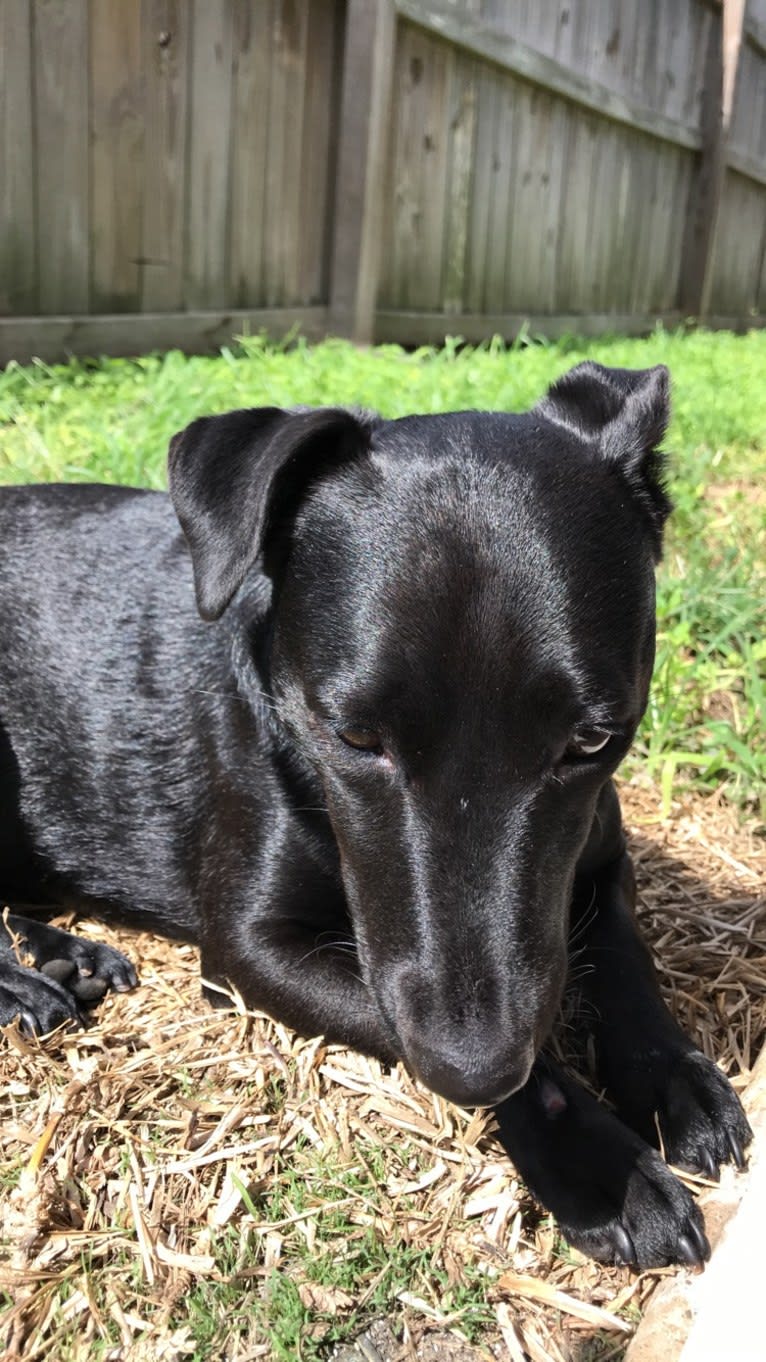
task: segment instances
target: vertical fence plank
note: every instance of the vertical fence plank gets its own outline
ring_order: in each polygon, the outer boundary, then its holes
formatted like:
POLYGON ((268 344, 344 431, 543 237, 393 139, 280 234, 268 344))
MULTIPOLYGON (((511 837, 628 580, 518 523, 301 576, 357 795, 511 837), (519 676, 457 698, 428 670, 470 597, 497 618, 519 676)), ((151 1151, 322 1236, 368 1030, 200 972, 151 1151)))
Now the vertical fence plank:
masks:
POLYGON ((710 310, 717 315, 732 314, 746 316, 755 308, 763 264, 763 252, 766 245, 766 219, 762 192, 746 178, 734 172, 727 174, 725 194, 721 201, 719 228, 717 233, 710 310))
POLYGON ((299 295, 302 302, 309 304, 328 299, 329 279, 332 194, 335 183, 340 106, 336 93, 336 81, 342 58, 342 10, 334 0, 311 0, 309 14, 301 189, 299 220, 301 235, 299 254, 299 295))
POLYGON ((551 146, 552 104, 543 91, 530 87, 518 91, 516 110, 516 165, 509 213, 504 306, 515 312, 546 310, 548 297, 555 284, 555 255, 549 251, 556 231, 551 232, 548 218, 553 206, 557 221, 560 173, 551 178, 551 146))
POLYGON ((385 206, 384 219, 389 242, 393 244, 392 259, 386 273, 386 294, 398 294, 404 307, 438 310, 443 296, 445 253, 450 227, 450 207, 447 201, 451 134, 449 126, 449 95, 455 56, 448 44, 407 23, 400 31, 396 52, 397 79, 392 97, 394 158, 388 169, 386 189, 394 204, 385 206))
POLYGON ((39 306, 42 313, 86 313, 89 308, 89 131, 88 0, 34 0, 35 117, 37 154, 37 199, 39 306))
POLYGON ((648 300, 646 282, 652 250, 652 225, 653 207, 656 194, 657 158, 655 145, 640 137, 632 151, 633 179, 633 229, 631 237, 629 258, 630 264, 629 311, 639 311, 641 307, 648 308, 648 300))
POLYGON ((239 3, 234 10, 235 69, 233 98, 231 184, 231 248, 229 268, 230 301, 233 306, 242 307, 263 304, 266 296, 264 277, 264 236, 270 85, 273 62, 271 42, 272 26, 271 3, 254 5, 239 3))
POLYGON ((457 54, 453 62, 449 114, 450 137, 447 150, 448 182, 445 205, 445 220, 446 236, 442 295, 444 312, 457 313, 463 310, 470 211, 471 186, 474 161, 474 142, 476 126, 476 62, 457 54))
POLYGON ((141 311, 170 311, 183 308, 185 189, 186 185, 187 86, 189 77, 189 10, 187 0, 142 0, 142 39, 146 132, 144 155, 145 180, 143 202, 141 286, 141 311))
POLYGON ((35 250, 34 157, 32 94, 31 13, 30 0, 0 0, 0 312, 31 313, 36 309, 37 293, 35 250))
POLYGON ((680 291, 682 308, 691 315, 703 317, 709 310, 712 287, 716 237, 726 170, 726 147, 734 100, 745 12, 746 0, 725 0, 721 19, 714 13, 710 27, 702 111, 703 146, 695 187, 691 198, 685 241, 680 291))
POLYGON ((421 230, 419 238, 420 256, 417 266, 419 303, 431 311, 441 307, 445 242, 445 202, 447 179, 447 158, 449 143, 447 126, 449 74, 453 55, 447 42, 429 38, 425 67, 427 75, 425 81, 426 113, 423 125, 417 131, 424 141, 420 189, 420 216, 421 230))
POLYGON ((477 70, 477 124, 475 140, 475 164, 469 217, 466 278, 464 289, 467 310, 474 313, 482 312, 484 305, 484 285, 488 249, 490 210, 495 175, 494 164, 494 138, 500 98, 499 79, 494 71, 482 63, 477 70))
POLYGON ((271 22, 269 59, 270 67, 265 173, 264 214, 264 298, 268 306, 278 305, 282 300, 284 292, 284 267, 286 244, 284 238, 286 227, 283 217, 283 204, 285 165, 285 121, 290 92, 288 87, 284 56, 284 14, 285 0, 270 0, 271 22))
POLYGON ((99 0, 90 8, 92 205, 91 232, 91 304, 94 310, 107 313, 138 310, 140 303, 144 177, 144 104, 142 80, 141 7, 132 0, 99 0))
POLYGON ((538 230, 540 249, 539 303, 537 310, 544 312, 555 312, 558 298, 559 276, 560 237, 566 209, 562 192, 566 154, 565 131, 565 110, 560 103, 552 102, 541 99, 540 103, 547 108, 550 121, 550 130, 548 134, 549 152, 541 175, 543 194, 538 230))
POLYGON ((210 309, 227 305, 228 300, 232 37, 232 0, 188 0, 191 20, 191 77, 189 97, 190 117, 189 123, 186 274, 185 292, 187 308, 210 309))
POLYGON ((506 294, 507 261, 510 245, 510 230, 516 162, 517 112, 517 85, 499 76, 497 82, 495 134, 492 149, 492 175, 488 222, 484 285, 484 309, 489 312, 503 310, 506 294))
POLYGON ((265 209, 265 240, 268 265, 265 280, 266 305, 284 305, 297 297, 298 259, 300 239, 298 217, 300 201, 301 149, 305 87, 307 21, 307 0, 276 0, 272 31, 271 64, 265 209))
POLYGON ((338 334, 349 335, 359 342, 369 342, 373 336, 375 302, 377 297, 384 213, 383 199, 385 162, 393 70, 395 15, 393 0, 348 0, 340 133, 334 209, 334 239, 331 278, 330 325, 338 334))
POLYGON ((392 126, 386 202, 384 209, 386 228, 386 261, 382 272, 386 299, 392 299, 394 306, 413 307, 413 277, 417 272, 413 263, 417 258, 422 230, 421 196, 424 141, 422 133, 426 116, 426 101, 424 84, 426 39, 420 31, 408 24, 399 24, 395 54, 395 81, 391 101, 392 126))

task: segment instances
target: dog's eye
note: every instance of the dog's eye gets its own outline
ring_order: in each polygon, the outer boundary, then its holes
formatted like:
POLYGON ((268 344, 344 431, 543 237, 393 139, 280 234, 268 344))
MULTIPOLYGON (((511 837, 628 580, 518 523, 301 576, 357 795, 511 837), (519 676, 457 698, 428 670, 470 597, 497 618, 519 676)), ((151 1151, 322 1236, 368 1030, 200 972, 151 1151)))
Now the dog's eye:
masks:
POLYGON ((374 755, 380 755, 383 751, 383 745, 379 734, 373 731, 360 728, 346 728, 339 731, 338 735, 346 745, 360 751, 368 752, 374 755))
POLYGON ((574 760, 580 758, 593 756, 605 748, 612 737, 611 733, 601 730, 590 730, 575 734, 565 750, 565 759, 574 760))

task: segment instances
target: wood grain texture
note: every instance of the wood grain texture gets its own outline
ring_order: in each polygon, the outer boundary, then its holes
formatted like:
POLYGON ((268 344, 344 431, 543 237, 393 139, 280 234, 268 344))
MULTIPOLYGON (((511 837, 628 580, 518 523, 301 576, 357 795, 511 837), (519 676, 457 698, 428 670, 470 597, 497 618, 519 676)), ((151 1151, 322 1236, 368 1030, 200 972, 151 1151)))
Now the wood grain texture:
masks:
MULTIPOLYGON (((466 341, 479 343, 496 335, 510 342, 524 330, 553 339, 567 335, 595 336, 608 332, 619 332, 628 335, 647 335, 660 323, 670 328, 679 325, 683 318, 679 311, 663 314, 611 313, 591 314, 570 313, 540 314, 527 312, 511 313, 465 313, 458 319, 438 313, 380 309, 376 317, 375 340, 380 343, 395 341, 408 345, 441 345, 446 337, 458 335, 466 341)), ((742 331, 749 325, 764 325, 764 319, 747 321, 736 317, 713 318, 711 324, 742 331)))
MULTIPOLYGON (((537 84, 605 117, 639 128, 657 137, 692 148, 699 146, 697 130, 669 118, 649 104, 642 104, 567 65, 540 52, 516 39, 511 39, 493 25, 460 12, 444 0, 396 0, 397 10, 407 19, 475 54, 482 57, 531 82, 537 84)), ((578 18, 584 13, 583 7, 573 4, 567 8, 578 18)), ((652 33, 651 22, 644 25, 648 35, 652 33)))
POLYGON ((91 188, 91 309, 96 312, 138 311, 140 303, 144 186, 145 107, 142 66, 141 5, 123 0, 100 0, 90 8, 90 58, 91 80, 90 114, 91 188))
POLYGON ((475 150, 477 106, 476 62, 454 53, 449 68, 448 145, 446 159, 448 176, 445 198, 445 234, 442 294, 444 311, 458 314, 463 310, 470 214, 470 208, 475 150))
POLYGON ((87 0, 35 0, 33 14, 36 159, 35 168, 39 309, 42 313, 87 312, 90 304, 89 273, 90 268, 89 49, 87 0))
POLYGON ((234 0, 187 0, 191 25, 191 75, 189 92, 188 169, 184 298, 189 309, 227 306, 228 283, 231 121, 231 83, 234 0))
POLYGON ((387 157, 394 45, 394 13, 391 0, 350 0, 347 13, 334 211, 329 317, 332 330, 366 344, 372 337, 374 313, 380 285, 380 265, 385 218, 383 201, 384 175, 387 157))
POLYGON ((184 303, 184 238, 186 195, 187 107, 190 34, 189 7, 185 0, 142 0, 142 71, 145 102, 144 178, 140 311, 174 311, 184 303))
POLYGON ((35 204, 33 170, 34 165, 31 0, 0 0, 0 312, 21 312, 34 310, 37 301, 35 204))
POLYGON ((501 95, 501 81, 493 68, 477 68, 475 154, 469 215, 466 266, 466 277, 463 291, 465 311, 474 314, 482 311, 485 305, 485 283, 489 240, 490 214, 495 176, 495 141, 501 95))
POLYGON ((0 0, 0 309, 12 315, 108 316, 104 331, 56 323, 49 335, 123 343, 114 315, 152 317, 144 334, 200 344, 232 315, 286 318, 303 306, 310 322, 367 341, 377 334, 411 343, 456 331, 512 334, 519 316, 553 335, 562 317, 574 331, 687 314, 747 321, 763 315, 766 292, 766 0, 650 0, 267 0, 0 0), (723 121, 722 11, 739 60, 729 60, 723 121))
POLYGON ((266 281, 266 304, 272 307, 299 301, 300 254, 302 246, 300 215, 308 32, 308 0, 280 0, 275 17, 272 39, 272 72, 269 113, 269 155, 266 202, 266 237, 269 265, 266 281))
POLYGON ((243 335, 265 332, 277 340, 295 332, 315 341, 327 333, 327 309, 321 307, 293 309, 260 309, 142 314, 0 318, 0 366, 14 360, 24 364, 37 357, 49 363, 70 355, 139 355, 148 351, 180 347, 188 353, 211 354, 243 335))
POLYGON ((766 247, 766 216, 763 190, 733 171, 729 171, 723 188, 715 246, 715 253, 711 268, 711 284, 710 311, 717 312, 732 310, 745 316, 758 310, 766 247))
POLYGON ((301 234, 298 291, 300 301, 311 305, 325 300, 329 297, 333 220, 341 110, 337 94, 343 57, 343 11, 334 0, 311 0, 308 22, 301 188, 299 219, 301 234))
POLYGON ((724 207, 727 176, 726 166, 729 134, 732 124, 741 51, 745 0, 730 0, 722 11, 713 15, 709 32, 701 123, 703 138, 702 152, 691 195, 683 249, 683 262, 680 280, 681 305, 693 316, 704 317, 710 310, 717 266, 722 257, 718 236, 724 207))
POLYGON ((254 306, 262 303, 266 296, 265 279, 266 268, 265 243, 266 187, 270 85, 272 65, 270 44, 273 22, 270 2, 255 6, 238 4, 234 11, 234 57, 231 146, 231 228, 229 270, 229 300, 235 307, 254 306))

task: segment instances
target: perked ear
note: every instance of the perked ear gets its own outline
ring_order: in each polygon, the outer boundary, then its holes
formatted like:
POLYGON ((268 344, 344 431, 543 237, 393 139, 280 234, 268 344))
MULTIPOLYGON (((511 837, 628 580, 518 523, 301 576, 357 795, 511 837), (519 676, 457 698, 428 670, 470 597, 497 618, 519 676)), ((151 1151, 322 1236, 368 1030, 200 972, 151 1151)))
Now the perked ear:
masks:
POLYGON ((168 462, 170 495, 191 551, 198 608, 204 620, 218 619, 245 578, 246 573, 262 555, 267 534, 314 477, 328 466, 351 458, 369 446, 369 427, 344 409, 323 409, 293 413, 271 407, 238 410, 219 416, 199 418, 171 439, 168 462))
POLYGON ((558 380, 535 408, 535 412, 597 446, 601 457, 619 469, 648 518, 653 534, 657 556, 660 552, 662 528, 671 506, 664 484, 664 458, 658 447, 664 436, 670 416, 669 371, 662 365, 643 370, 608 368, 591 361, 584 361, 558 380))

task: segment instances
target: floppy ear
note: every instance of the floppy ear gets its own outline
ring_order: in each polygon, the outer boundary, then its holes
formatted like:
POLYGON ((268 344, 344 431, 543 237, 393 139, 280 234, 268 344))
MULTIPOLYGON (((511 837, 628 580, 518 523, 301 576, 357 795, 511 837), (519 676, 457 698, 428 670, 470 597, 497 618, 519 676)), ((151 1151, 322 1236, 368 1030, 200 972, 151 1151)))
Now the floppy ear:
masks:
POLYGON ((664 521, 672 507, 664 487, 664 459, 658 447, 664 436, 670 415, 669 372, 663 365, 643 370, 608 368, 586 360, 556 382, 533 411, 597 446, 602 458, 619 469, 649 519, 658 555, 664 521))
POLYGON ((369 447, 369 426, 341 408, 290 413, 277 408, 254 408, 196 420, 171 439, 168 462, 170 495, 191 551, 198 608, 204 620, 219 618, 242 582, 248 570, 262 555, 268 531, 321 470, 354 456, 369 447))

